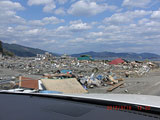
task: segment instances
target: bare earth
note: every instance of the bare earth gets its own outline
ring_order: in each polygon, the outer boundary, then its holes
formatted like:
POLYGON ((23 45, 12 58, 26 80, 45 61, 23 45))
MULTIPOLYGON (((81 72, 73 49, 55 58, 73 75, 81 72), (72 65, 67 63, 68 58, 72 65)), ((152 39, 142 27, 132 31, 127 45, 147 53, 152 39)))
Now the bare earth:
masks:
POLYGON ((7 77, 15 76, 19 76, 20 75, 33 78, 36 79, 38 79, 42 77, 38 75, 29 75, 21 72, 15 71, 17 70, 4 69, 0 69, 0 77, 3 77, 1 78, 5 77, 9 76, 7 77))

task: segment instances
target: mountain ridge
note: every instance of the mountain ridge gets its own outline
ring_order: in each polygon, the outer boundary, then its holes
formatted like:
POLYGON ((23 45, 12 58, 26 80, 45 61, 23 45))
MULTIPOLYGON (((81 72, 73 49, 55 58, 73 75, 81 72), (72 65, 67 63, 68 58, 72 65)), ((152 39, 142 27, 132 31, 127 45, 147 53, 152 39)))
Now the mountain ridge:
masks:
POLYGON ((157 54, 144 52, 145 53, 126 53, 128 52, 124 53, 126 52, 119 53, 104 51, 106 52, 97 52, 91 51, 89 52, 85 52, 77 54, 73 54, 70 56, 75 57, 80 57, 82 55, 89 55, 93 57, 94 58, 107 58, 105 59, 110 58, 119 57, 125 59, 160 59, 160 55, 157 54))
MULTIPOLYGON (((120 57, 118 58, 129 59, 160 59, 160 55, 157 54, 144 52, 145 53, 136 53, 132 52, 128 53, 126 51, 126 53, 124 52, 120 53, 104 51, 105 52, 100 52, 88 51, 90 52, 85 52, 76 54, 72 54, 69 56, 76 57, 80 57, 82 55, 89 55, 96 59, 96 58, 99 59, 103 59, 116 58, 120 57)), ((48 51, 43 50, 36 48, 28 47, 21 45, 15 44, 3 43, 2 41, 2 45, 4 49, 15 54, 16 56, 25 57, 34 57, 38 54, 43 54, 48 51)), ((62 54, 60 54, 49 52, 50 53, 55 56, 59 56, 62 54)))

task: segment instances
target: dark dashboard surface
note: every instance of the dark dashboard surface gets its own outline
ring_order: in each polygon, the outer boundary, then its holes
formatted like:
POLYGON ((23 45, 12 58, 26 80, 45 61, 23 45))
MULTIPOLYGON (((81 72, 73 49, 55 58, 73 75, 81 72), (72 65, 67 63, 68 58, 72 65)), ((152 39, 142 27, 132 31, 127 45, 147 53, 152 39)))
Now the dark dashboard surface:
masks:
POLYGON ((0 120, 108 120, 106 119, 113 120, 118 120, 116 119, 123 120, 155 120, 160 119, 152 115, 144 114, 139 112, 127 111, 111 110, 107 110, 107 107, 105 106, 96 105, 92 104, 85 103, 72 101, 59 99, 55 98, 50 98, 37 96, 29 95, 6 94, 0 94, 0 120))

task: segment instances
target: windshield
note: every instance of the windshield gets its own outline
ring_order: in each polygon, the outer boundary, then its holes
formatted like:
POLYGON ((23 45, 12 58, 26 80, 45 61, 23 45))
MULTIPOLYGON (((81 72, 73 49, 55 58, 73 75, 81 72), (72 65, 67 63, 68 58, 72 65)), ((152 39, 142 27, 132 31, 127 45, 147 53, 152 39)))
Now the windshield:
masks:
POLYGON ((151 95, 158 96, 160 95, 160 46, 160 0, 0 0, 0 68, 0 91, 30 93, 53 94, 102 94, 106 95, 111 94, 151 95))

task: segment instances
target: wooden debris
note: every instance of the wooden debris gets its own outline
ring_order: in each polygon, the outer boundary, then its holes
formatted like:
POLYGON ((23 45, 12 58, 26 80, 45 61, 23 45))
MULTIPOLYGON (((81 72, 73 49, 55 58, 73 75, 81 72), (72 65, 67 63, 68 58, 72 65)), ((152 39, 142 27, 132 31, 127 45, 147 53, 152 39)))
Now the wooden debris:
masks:
POLYGON ((111 85, 115 84, 114 83, 110 81, 107 81, 106 84, 111 85))
POLYGON ((119 83, 114 85, 107 90, 109 92, 110 92, 123 84, 124 84, 124 81, 123 81, 119 82, 119 83))
POLYGON ((118 80, 116 80, 110 75, 109 74, 109 79, 111 82, 118 83, 118 80))
POLYGON ((115 80, 121 81, 125 80, 122 78, 120 78, 115 80))
POLYGON ((53 79, 55 80, 51 79, 41 79, 42 82, 46 89, 50 91, 56 91, 63 92, 65 95, 65 93, 68 94, 78 94, 87 93, 87 92, 77 80, 76 78, 69 78, 65 79, 53 79))

